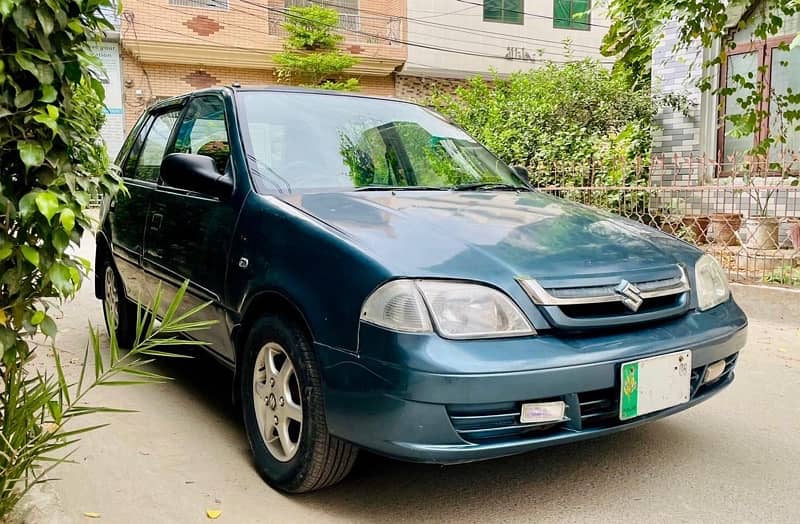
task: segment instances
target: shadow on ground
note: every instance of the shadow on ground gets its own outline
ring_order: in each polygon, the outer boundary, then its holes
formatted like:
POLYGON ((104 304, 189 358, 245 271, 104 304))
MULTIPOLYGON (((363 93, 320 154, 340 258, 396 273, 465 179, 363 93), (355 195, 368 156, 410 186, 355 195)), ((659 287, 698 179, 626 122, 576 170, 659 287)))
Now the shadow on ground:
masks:
MULTIPOLYGON (((445 467, 434 465, 404 463, 364 452, 360 456, 352 474, 340 484, 320 492, 292 497, 290 501, 303 507, 348 520, 401 521, 430 518, 434 515, 452 515, 475 510, 490 502, 498 518, 526 507, 549 514, 558 514, 567 496, 574 511, 584 494, 601 495, 611 504, 620 502, 644 484, 677 475, 703 447, 701 429, 679 417, 673 417, 606 438, 543 449, 526 454, 489 461, 445 467)), ((235 425, 245 443, 244 432, 238 410, 231 402, 233 374, 211 358, 199 351, 192 360, 161 360, 155 364, 158 371, 174 378, 176 384, 205 408, 223 415, 225 421, 235 425)))

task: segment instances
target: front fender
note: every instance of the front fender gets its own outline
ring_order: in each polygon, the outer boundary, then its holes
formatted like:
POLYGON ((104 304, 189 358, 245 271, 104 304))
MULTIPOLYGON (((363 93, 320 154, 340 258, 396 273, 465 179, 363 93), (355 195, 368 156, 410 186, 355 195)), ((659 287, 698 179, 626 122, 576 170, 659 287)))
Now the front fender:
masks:
POLYGON ((246 203, 231 254, 232 263, 228 278, 229 296, 242 321, 257 297, 272 294, 292 304, 305 320, 314 342, 349 351, 356 352, 361 305, 373 289, 392 276, 375 259, 345 238, 341 233, 275 197, 253 193, 246 203))

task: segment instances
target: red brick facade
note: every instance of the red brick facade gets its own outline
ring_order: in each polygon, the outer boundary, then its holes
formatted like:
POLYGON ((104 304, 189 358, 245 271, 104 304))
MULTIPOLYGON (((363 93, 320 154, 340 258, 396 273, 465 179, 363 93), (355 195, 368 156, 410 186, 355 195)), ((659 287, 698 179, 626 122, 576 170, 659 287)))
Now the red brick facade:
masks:
MULTIPOLYGON (((244 85, 265 85, 278 83, 270 57, 283 48, 280 26, 285 0, 264 0, 265 7, 260 8, 238 0, 228 0, 228 9, 211 9, 171 5, 169 0, 128 0, 124 3, 121 29, 122 43, 123 96, 126 130, 130 128, 145 108, 157 100, 202 88, 237 83, 244 85)), ((360 0, 360 8, 366 12, 359 19, 358 30, 342 33, 347 37, 342 49, 358 57, 362 61, 348 74, 359 79, 362 93, 395 97, 395 70, 405 61, 406 46, 380 36, 387 35, 396 40, 405 39, 402 18, 405 14, 405 0, 360 0), (385 18, 376 18, 373 13, 386 13, 385 18)))

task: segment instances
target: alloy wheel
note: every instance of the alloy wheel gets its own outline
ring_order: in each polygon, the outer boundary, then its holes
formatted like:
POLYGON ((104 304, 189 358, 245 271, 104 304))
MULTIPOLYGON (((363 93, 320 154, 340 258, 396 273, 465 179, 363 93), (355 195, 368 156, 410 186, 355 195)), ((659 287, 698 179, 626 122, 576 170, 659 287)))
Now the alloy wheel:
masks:
POLYGON ((288 354, 279 343, 269 342, 262 347, 257 355, 253 375, 253 401, 259 432, 270 454, 279 462, 287 462, 293 458, 298 450, 302 432, 302 402, 299 384, 294 366, 288 354))

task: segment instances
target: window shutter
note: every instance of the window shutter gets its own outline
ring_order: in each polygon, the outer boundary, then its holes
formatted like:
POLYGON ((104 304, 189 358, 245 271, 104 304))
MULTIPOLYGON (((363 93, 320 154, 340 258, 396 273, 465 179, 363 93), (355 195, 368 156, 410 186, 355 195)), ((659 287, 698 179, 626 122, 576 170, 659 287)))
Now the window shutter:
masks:
POLYGON ((553 26, 557 28, 571 28, 571 18, 570 20, 571 12, 571 0, 554 0, 554 15, 553 26))
POLYGON ((494 20, 501 21, 503 17, 503 12, 502 8, 503 0, 484 0, 483 9, 484 13, 483 20, 494 20))
POLYGON ((513 23, 522 24, 524 16, 523 12, 524 10, 524 4, 523 0, 504 0, 504 21, 513 23))
POLYGON ((590 0, 572 0, 571 27, 581 29, 589 29, 590 7, 590 0), (579 15, 581 16, 574 16, 579 15))

